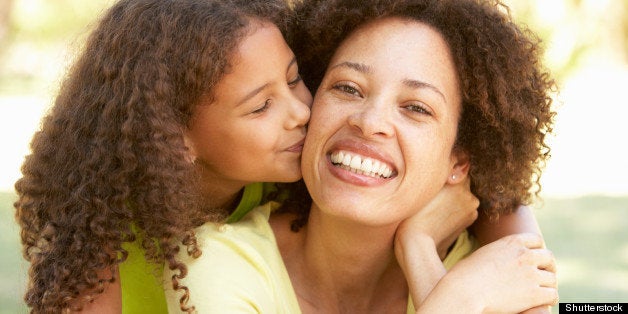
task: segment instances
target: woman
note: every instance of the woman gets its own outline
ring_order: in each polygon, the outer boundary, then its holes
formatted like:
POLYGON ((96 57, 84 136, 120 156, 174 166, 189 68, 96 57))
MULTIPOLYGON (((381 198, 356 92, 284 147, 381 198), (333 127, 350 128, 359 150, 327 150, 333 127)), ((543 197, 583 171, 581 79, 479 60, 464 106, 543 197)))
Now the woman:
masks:
MULTIPOLYGON (((272 204, 256 209, 240 222, 229 226, 206 225, 198 229, 204 250, 211 253, 200 269, 191 264, 188 284, 204 294, 193 301, 201 312, 390 312, 417 311, 426 312, 453 310, 516 312, 556 302, 557 294, 553 258, 536 235, 511 236, 482 248, 446 273, 435 247, 442 239, 432 233, 417 209, 429 203, 443 186, 463 184, 468 175, 485 211, 490 208, 493 215, 508 213, 534 196, 529 187, 537 186, 541 163, 548 157, 544 137, 551 129, 553 115, 548 94, 553 84, 538 62, 538 44, 526 36, 500 11, 491 5, 471 1, 344 1, 321 0, 298 3, 299 25, 293 37, 295 51, 302 58, 302 73, 317 87, 302 162, 303 177, 313 201, 308 210, 288 209, 271 215, 272 204), (329 63, 326 71, 316 66, 329 63)), ((468 253, 464 234, 450 250, 468 253)), ((455 231, 465 224, 448 224, 447 228, 455 231)))

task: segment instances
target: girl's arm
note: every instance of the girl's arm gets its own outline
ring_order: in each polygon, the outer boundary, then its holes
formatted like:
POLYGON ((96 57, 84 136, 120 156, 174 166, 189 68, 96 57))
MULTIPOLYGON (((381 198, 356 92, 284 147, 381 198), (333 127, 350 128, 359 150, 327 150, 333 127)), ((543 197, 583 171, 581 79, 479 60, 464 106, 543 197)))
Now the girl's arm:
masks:
POLYGON ((404 272, 415 304, 420 304, 427 296, 436 284, 447 272, 441 260, 445 258, 448 249, 463 231, 473 223, 477 216, 477 208, 480 202, 470 191, 470 181, 467 179, 456 184, 446 184, 443 188, 431 202, 411 217, 402 222, 397 229, 394 246, 397 261, 404 272))
MULTIPOLYGON (((458 234, 472 223, 477 216, 478 199, 470 192, 468 180, 457 184, 447 184, 433 201, 399 226, 395 242, 395 251, 397 259, 407 278, 412 298, 417 305, 421 304, 443 276, 447 273, 441 261, 445 256, 447 250, 455 240, 458 234)), ((497 222, 490 222, 486 216, 481 217, 481 221, 473 223, 474 231, 479 234, 479 243, 484 245, 510 234, 521 233, 532 233, 538 235, 543 247, 544 245, 538 225, 530 208, 523 206, 512 215, 505 215, 497 222)), ((546 306, 541 306, 526 313, 548 313, 550 309, 546 306)))
MULTIPOLYGON (((497 221, 491 222, 487 215, 480 213, 478 218, 470 228, 476 237, 480 245, 483 246, 487 244, 509 235, 521 233, 533 233, 543 237, 537 221, 531 208, 522 205, 513 213, 506 215, 501 215, 497 221)), ((551 312, 549 306, 542 306, 525 311, 526 314, 538 314, 551 312)), ((543 248, 545 244, 543 240, 543 248)))
POLYGON ((493 312, 504 313, 520 312, 531 307, 536 307, 546 304, 555 304, 558 300, 558 293, 556 287, 555 262, 551 252, 543 248, 543 240, 539 235, 530 233, 507 236, 482 247, 468 257, 457 264, 442 278, 420 306, 417 306, 417 313, 452 312, 464 308, 474 313, 493 312))
POLYGON ((510 214, 506 215, 500 215, 499 220, 491 222, 488 216, 482 213, 479 213, 478 218, 470 229, 476 237, 480 245, 482 246, 508 235, 519 233, 534 233, 542 236, 538 223, 530 207, 521 205, 517 210, 510 214))

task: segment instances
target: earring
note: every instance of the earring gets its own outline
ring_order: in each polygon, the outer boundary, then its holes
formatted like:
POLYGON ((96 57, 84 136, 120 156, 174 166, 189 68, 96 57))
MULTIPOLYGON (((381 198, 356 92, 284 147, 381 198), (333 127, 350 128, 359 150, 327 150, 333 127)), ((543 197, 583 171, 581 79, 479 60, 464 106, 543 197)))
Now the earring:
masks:
POLYGON ((451 177, 451 179, 455 181, 456 180, 456 176, 454 173, 451 177))

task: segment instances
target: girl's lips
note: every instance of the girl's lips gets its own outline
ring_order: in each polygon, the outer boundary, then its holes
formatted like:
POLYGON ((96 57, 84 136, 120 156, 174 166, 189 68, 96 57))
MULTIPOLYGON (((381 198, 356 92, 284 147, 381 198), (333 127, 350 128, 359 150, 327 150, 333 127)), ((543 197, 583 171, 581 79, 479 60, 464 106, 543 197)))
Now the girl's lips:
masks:
POLYGON ((289 147, 285 150, 285 151, 297 153, 301 153, 303 149, 304 141, 304 139, 301 139, 300 141, 289 147))

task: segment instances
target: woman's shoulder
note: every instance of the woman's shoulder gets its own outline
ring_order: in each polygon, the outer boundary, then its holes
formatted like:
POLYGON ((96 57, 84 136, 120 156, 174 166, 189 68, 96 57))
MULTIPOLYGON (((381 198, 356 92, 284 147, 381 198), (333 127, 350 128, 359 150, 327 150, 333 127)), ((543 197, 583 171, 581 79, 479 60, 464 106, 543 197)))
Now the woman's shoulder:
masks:
POLYGON ((450 269, 458 262, 466 257, 474 251, 479 247, 477 240, 465 229, 458 237, 456 241, 443 261, 443 263, 446 269, 450 269))
MULTIPOLYGON (((196 229, 197 242, 203 254, 197 258, 189 257, 183 249, 180 254, 181 261, 185 262, 189 273, 182 280, 182 284, 190 288, 191 297, 190 302, 201 312, 222 312, 252 306, 274 312, 282 297, 286 295, 290 280, 285 273, 285 267, 281 258, 269 220, 270 212, 272 208, 269 203, 255 208, 239 221, 234 223, 208 223, 196 229)), ((166 287, 169 309, 176 309, 178 305, 178 294, 166 287)), ((167 269, 164 279, 172 275, 167 269)))
POLYGON ((190 257, 183 249, 179 254, 179 258, 186 263, 190 273, 201 271, 206 273, 208 269, 215 269, 221 271, 228 271, 241 272, 245 269, 260 273, 265 276, 274 269, 283 266, 279 251, 273 230, 270 225, 269 218, 274 205, 269 203, 256 207, 238 221, 233 223, 219 223, 209 222, 195 229, 197 246, 203 253, 197 258, 190 257))

